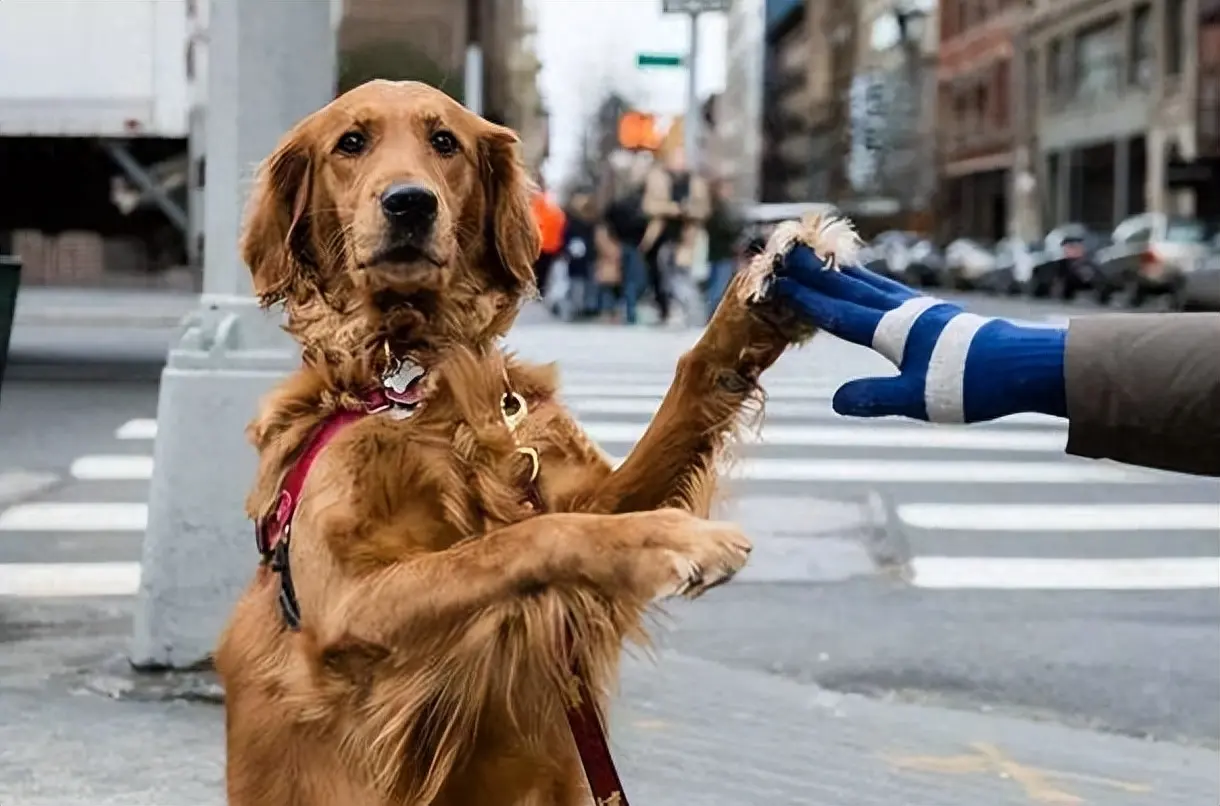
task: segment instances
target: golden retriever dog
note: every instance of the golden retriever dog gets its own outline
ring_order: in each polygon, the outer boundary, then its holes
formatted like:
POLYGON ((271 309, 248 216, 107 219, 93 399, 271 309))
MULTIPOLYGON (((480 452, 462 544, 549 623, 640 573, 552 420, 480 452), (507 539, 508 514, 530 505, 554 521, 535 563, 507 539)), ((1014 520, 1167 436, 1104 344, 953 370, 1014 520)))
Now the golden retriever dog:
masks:
POLYGON ((569 806, 593 802, 568 715, 583 689, 602 721, 624 642, 646 640, 642 621, 652 605, 671 595, 693 596, 728 579, 745 564, 751 543, 734 525, 708 520, 723 446, 761 397, 759 376, 788 346, 813 334, 762 293, 767 266, 740 275, 699 342, 679 361, 673 384, 640 443, 616 469, 560 402, 555 368, 526 363, 500 348, 521 304, 535 293, 532 265, 540 249, 516 136, 421 83, 373 81, 343 95, 293 128, 261 167, 241 247, 263 304, 285 306, 289 331, 302 345, 303 365, 266 397, 248 431, 260 460, 247 511, 260 524, 278 517, 279 537, 233 611, 214 657, 226 691, 227 793, 232 806, 569 806), (309 467, 293 504, 283 511, 284 492, 301 466, 309 467))

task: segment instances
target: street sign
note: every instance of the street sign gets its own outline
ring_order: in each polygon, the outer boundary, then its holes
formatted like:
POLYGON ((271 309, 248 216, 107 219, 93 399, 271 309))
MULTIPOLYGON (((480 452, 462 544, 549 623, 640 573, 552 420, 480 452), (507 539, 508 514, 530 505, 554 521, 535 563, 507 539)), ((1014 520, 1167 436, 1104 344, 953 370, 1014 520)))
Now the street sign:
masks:
POLYGON ((636 57, 636 63, 638 68, 653 67, 682 67, 685 63, 685 57, 679 54, 653 53, 638 53, 636 57))
POLYGON ((729 12, 731 5, 731 0, 663 0, 663 13, 699 14, 713 12, 729 12))

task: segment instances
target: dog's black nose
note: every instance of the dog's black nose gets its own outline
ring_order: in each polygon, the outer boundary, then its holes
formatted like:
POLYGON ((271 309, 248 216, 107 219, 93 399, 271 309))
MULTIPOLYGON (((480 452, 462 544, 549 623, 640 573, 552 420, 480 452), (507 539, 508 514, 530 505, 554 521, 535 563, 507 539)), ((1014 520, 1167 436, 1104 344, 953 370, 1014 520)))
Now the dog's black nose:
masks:
POLYGON ((415 184, 396 184, 389 187, 382 195, 380 201, 384 213, 393 223, 419 227, 430 225, 435 220, 438 209, 438 199, 433 192, 422 186, 415 184))

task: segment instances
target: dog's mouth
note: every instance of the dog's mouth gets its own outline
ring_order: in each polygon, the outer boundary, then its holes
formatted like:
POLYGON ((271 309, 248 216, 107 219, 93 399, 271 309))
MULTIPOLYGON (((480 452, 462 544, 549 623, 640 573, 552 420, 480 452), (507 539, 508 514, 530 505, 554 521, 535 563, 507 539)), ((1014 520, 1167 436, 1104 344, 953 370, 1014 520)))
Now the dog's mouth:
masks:
POLYGON ((391 243, 373 253, 363 264, 360 268, 365 268, 385 266, 414 266, 425 264, 439 268, 443 266, 444 262, 440 255, 432 248, 428 246, 422 246, 409 241, 401 241, 396 243, 391 243))

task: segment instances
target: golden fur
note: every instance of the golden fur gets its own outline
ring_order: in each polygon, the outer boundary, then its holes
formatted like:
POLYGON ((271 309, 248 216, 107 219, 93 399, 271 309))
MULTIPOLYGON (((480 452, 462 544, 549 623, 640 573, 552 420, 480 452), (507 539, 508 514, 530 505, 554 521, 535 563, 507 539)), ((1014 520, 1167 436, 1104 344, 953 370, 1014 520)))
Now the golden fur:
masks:
POLYGON ((265 399, 248 432, 260 459, 247 510, 255 519, 272 509, 281 479, 319 422, 341 407, 359 407, 360 395, 384 368, 384 345, 429 369, 426 402, 407 420, 375 414, 346 426, 322 452, 308 477, 292 527, 291 562, 303 620, 299 633, 286 629, 277 605, 279 576, 263 565, 237 605, 218 647, 215 663, 226 688, 228 793, 231 806, 577 806, 589 797, 563 711, 573 660, 584 672, 604 711, 624 640, 645 641, 642 618, 655 601, 674 594, 694 595, 731 577, 745 562, 750 544, 734 526, 708 521, 722 449, 741 419, 761 398, 758 376, 790 344, 813 334, 737 279, 698 344, 680 360, 673 385, 639 444, 616 470, 560 403, 554 367, 528 364, 502 351, 497 343, 532 290, 538 236, 529 214, 529 187, 515 151, 515 137, 424 85, 377 81, 351 91, 295 126, 261 169, 243 240, 243 254, 263 302, 286 306, 290 331, 303 345, 304 364, 265 399), (426 256, 406 264, 374 260, 384 234, 376 200, 386 185, 407 179, 425 184, 441 198, 426 256), (511 390, 527 400, 528 416, 512 434, 501 416, 501 399, 511 390), (357 156, 335 153, 336 140, 354 127, 367 134, 368 147, 357 156), (535 510, 526 494, 531 466, 517 445, 533 446, 541 457, 535 510), (443 129, 460 144, 457 154, 439 154, 429 143, 443 129))

